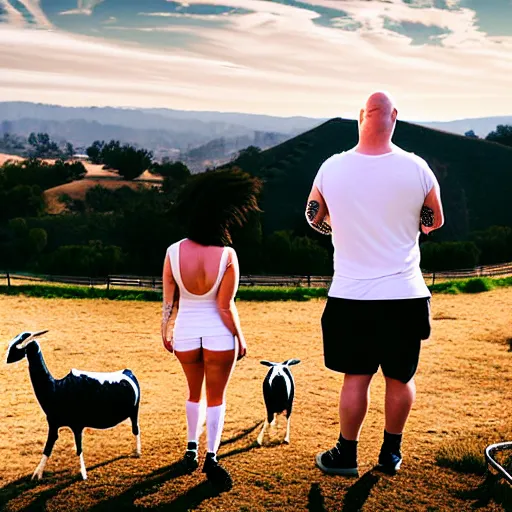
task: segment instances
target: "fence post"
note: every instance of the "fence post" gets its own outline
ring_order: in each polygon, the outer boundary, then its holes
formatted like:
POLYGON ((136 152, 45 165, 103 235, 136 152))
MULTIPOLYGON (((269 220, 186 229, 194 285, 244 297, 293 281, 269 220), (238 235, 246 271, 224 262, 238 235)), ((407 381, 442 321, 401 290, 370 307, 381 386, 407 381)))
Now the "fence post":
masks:
POLYGON ((108 292, 110 288, 110 277, 108 274, 106 282, 106 288, 108 292))
POLYGON ((311 287, 311 277, 309 274, 307 277, 308 288, 311 287))
POLYGON ((9 271, 6 272, 7 282, 7 286, 10 287, 11 285, 10 276, 9 271))
POLYGON ((433 271, 432 274, 432 285, 436 284, 435 283, 435 271, 433 271))

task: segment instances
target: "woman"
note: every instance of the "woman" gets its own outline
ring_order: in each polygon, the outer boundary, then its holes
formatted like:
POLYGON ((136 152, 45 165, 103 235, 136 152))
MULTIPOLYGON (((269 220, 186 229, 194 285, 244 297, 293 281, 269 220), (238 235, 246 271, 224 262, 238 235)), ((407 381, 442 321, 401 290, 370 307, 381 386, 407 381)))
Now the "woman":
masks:
POLYGON ((238 170, 209 171, 193 177, 182 192, 176 206, 176 213, 185 220, 188 237, 170 246, 167 251, 163 271, 163 301, 162 338, 165 348, 176 356, 182 366, 187 380, 189 393, 186 408, 188 432, 188 445, 183 461, 187 469, 192 470, 198 468, 198 440, 202 426, 200 419, 200 404, 203 381, 205 381, 206 399, 207 452, 203 470, 214 485, 228 490, 233 483, 227 470, 220 465, 216 457, 224 424, 226 388, 236 360, 246 356, 246 345, 234 300, 238 286, 239 272, 237 257, 233 248, 227 246, 231 243, 230 228, 234 225, 242 226, 251 212, 259 211, 256 200, 262 184, 256 179, 238 170), (169 333, 176 311, 176 317, 171 337, 169 333))

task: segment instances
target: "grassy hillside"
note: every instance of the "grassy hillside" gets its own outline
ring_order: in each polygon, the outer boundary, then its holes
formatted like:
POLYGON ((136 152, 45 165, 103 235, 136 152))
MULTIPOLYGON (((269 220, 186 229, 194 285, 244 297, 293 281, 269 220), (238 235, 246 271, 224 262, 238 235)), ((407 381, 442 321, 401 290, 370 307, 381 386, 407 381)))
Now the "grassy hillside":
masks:
MULTIPOLYGON (((399 121, 393 140, 397 145, 424 158, 433 169, 441 185, 446 214, 446 225, 439 233, 439 239, 462 239, 468 232, 494 225, 512 225, 512 211, 509 207, 512 191, 512 149, 498 144, 457 135, 399 121)), ((304 204, 316 173, 322 162, 333 154, 349 149, 357 143, 357 122, 337 118, 329 121, 314 129, 261 153, 250 161, 238 162, 241 167, 264 178, 266 182, 262 204, 265 214, 265 229, 268 233, 278 229, 295 229, 300 232, 307 229, 303 220, 304 204)))

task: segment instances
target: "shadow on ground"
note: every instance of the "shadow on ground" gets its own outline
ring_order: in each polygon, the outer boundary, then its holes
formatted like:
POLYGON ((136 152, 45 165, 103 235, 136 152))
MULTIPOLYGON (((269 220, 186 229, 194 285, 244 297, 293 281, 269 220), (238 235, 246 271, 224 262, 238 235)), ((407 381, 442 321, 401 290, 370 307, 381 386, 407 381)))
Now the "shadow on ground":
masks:
MULTIPOLYGON (((45 472, 43 481, 31 480, 31 476, 27 475, 0 488, 0 510, 5 510, 9 502, 25 494, 30 502, 20 510, 33 512, 46 511, 48 502, 60 492, 73 484, 82 480, 79 474, 73 474, 68 470, 63 471, 45 472)), ((103 467, 123 459, 129 458, 129 455, 123 455, 97 464, 93 466, 87 467, 89 471, 103 467)))
POLYGON ((344 498, 342 512, 359 512, 368 498, 373 488, 379 481, 381 477, 373 472, 375 470, 370 470, 360 478, 351 486, 347 490, 344 498))
POLYGON ((473 501, 472 506, 473 509, 477 509, 487 507, 492 501, 499 505, 503 506, 506 511, 512 510, 512 486, 505 482, 503 478, 497 475, 488 473, 484 481, 475 489, 473 489, 457 492, 457 497, 467 500, 473 501))
MULTIPOLYGON (((381 478, 371 470, 352 484, 346 491, 341 512, 359 512, 364 505, 374 487, 381 478)), ((324 497, 319 483, 313 483, 308 494, 308 512, 327 512, 324 497)))
POLYGON ((324 498, 319 483, 313 483, 308 494, 308 506, 307 508, 308 512, 326 512, 327 509, 325 507, 324 498))
MULTIPOLYGON (((0 489, 0 510, 6 509, 9 502, 24 496, 27 503, 21 510, 25 512, 43 512, 47 510, 48 502, 66 488, 81 480, 80 475, 76 474, 71 475, 69 471, 52 472, 45 473, 44 478, 41 482, 32 481, 29 475, 9 483, 0 489)), ((161 467, 146 475, 141 475, 138 482, 116 496, 108 498, 92 506, 89 510, 93 512, 105 512, 115 510, 141 510, 134 502, 146 496, 157 493, 162 485, 169 481, 186 475, 187 471, 179 461, 173 464, 161 467)), ((205 500, 220 495, 206 480, 190 489, 185 493, 173 500, 151 508, 151 510, 172 510, 178 512, 192 510, 205 500)), ((258 422, 235 436, 224 441, 221 446, 228 446, 244 439, 262 424, 258 422)), ((246 452, 259 446, 255 441, 238 448, 234 448, 218 457, 222 459, 246 452)), ((89 472, 130 456, 121 456, 87 468, 89 472)))

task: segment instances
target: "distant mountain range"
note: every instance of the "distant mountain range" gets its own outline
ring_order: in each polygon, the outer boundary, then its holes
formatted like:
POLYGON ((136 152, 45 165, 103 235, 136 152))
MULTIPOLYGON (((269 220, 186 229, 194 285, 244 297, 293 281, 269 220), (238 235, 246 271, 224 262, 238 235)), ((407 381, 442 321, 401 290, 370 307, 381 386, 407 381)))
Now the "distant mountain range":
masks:
POLYGON ((475 118, 464 119, 445 122, 416 122, 415 124, 423 125, 428 127, 462 135, 471 130, 479 137, 484 138, 499 125, 512 125, 512 116, 497 116, 499 117, 475 118))
MULTIPOLYGON (((193 170, 201 170, 208 166, 221 164, 232 158, 238 151, 250 145, 254 145, 266 149, 320 125, 327 120, 296 116, 287 118, 252 114, 194 111, 185 111, 166 109, 137 109, 102 107, 67 107, 21 102, 0 102, 0 137, 6 132, 26 137, 32 132, 46 132, 56 141, 69 141, 81 152, 95 140, 116 140, 153 150, 156 158, 168 157, 185 161, 193 170)), ((471 130, 483 138, 499 124, 512 124, 512 116, 440 122, 422 122, 418 124, 445 131, 462 134, 471 130)))
POLYGON ((157 158, 168 156, 175 158, 177 154, 184 160, 189 159, 188 152, 194 149, 192 160, 200 158, 210 164, 225 160, 237 151, 254 143, 266 148, 283 141, 319 124, 325 120, 301 117, 282 118, 269 116, 228 113, 183 111, 164 109, 127 109, 104 107, 66 107, 20 102, 0 102, 0 137, 4 132, 27 136, 32 132, 45 132, 58 141, 65 140, 82 150, 96 140, 117 140, 153 150, 157 158), (207 154, 210 147, 215 147, 214 154, 207 154))

